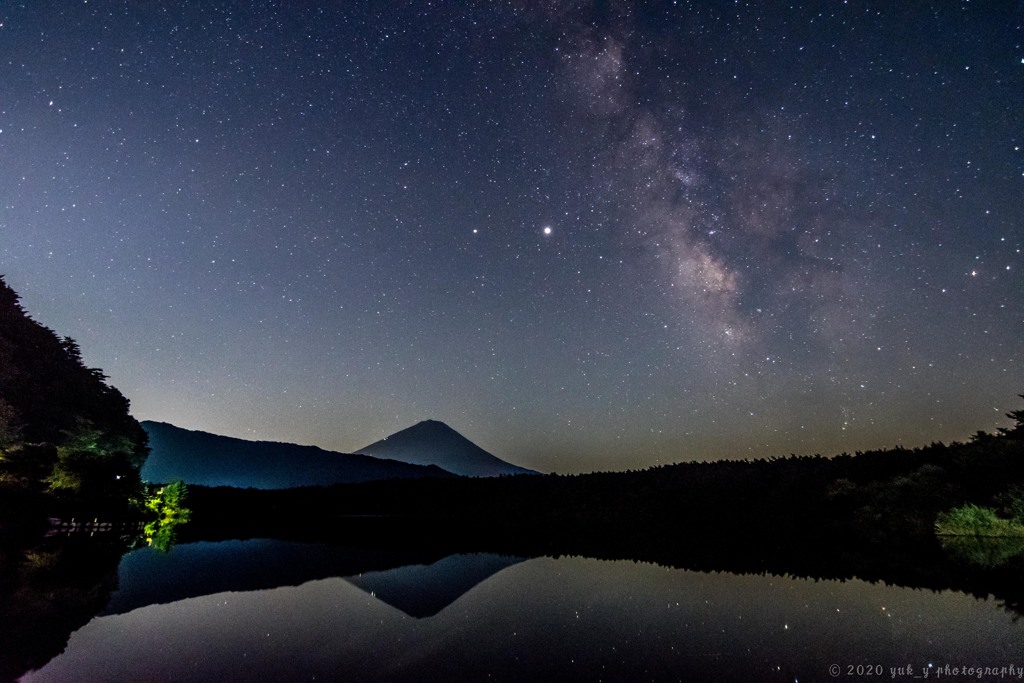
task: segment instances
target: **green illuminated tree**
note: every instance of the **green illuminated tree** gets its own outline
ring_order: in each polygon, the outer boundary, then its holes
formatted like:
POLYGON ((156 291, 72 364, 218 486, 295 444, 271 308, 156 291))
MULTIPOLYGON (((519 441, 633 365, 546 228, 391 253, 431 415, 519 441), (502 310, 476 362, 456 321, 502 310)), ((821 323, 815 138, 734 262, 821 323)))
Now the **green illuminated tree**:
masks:
POLYGON ((182 481, 175 481, 160 488, 147 498, 145 506, 149 511, 155 514, 155 518, 146 524, 144 531, 145 538, 151 546, 160 550, 168 550, 175 540, 177 528, 189 521, 192 512, 185 506, 188 496, 187 486, 182 481))

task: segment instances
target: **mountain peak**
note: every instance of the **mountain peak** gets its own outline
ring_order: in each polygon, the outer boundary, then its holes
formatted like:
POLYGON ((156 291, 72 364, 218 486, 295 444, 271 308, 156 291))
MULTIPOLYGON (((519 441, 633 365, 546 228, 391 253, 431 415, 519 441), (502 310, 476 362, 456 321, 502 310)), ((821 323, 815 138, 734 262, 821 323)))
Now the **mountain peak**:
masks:
POLYGON ((444 422, 432 419, 427 419, 414 424, 406 430, 424 427, 439 428, 443 428, 447 430, 456 431, 444 422))
POLYGON ((455 474, 472 477, 533 473, 533 471, 513 465, 485 451, 445 423, 437 420, 426 419, 356 451, 359 453, 419 465, 435 465, 455 474))

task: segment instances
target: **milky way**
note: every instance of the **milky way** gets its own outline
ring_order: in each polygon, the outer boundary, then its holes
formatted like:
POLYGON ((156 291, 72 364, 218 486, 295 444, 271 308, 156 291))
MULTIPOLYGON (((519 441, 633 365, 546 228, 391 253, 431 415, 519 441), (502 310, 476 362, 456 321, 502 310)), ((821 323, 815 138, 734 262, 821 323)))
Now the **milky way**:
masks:
POLYGON ((102 368, 131 400, 136 416, 229 435, 353 449, 425 418, 442 419, 490 451, 523 466, 564 472, 632 468, 692 459, 749 458, 949 441, 1003 425, 1024 389, 1024 202, 1024 19, 1019 3, 804 3, 798 10, 755 3, 592 3, 558 3, 241 3, 35 2, 0 6, 0 269, 35 319, 81 343, 86 363, 102 368))

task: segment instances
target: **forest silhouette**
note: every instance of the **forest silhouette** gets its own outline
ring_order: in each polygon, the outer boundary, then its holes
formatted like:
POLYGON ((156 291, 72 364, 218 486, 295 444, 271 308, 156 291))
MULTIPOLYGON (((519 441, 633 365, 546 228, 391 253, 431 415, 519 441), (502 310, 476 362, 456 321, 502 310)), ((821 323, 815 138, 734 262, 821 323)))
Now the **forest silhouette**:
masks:
POLYGON ((142 489, 139 471, 148 453, 146 433, 129 412, 129 401, 109 383, 101 370, 84 366, 79 345, 70 337, 63 337, 32 319, 21 306, 18 295, 0 278, 0 500, 5 514, 44 510, 51 515, 74 511, 121 515, 141 503, 142 489))

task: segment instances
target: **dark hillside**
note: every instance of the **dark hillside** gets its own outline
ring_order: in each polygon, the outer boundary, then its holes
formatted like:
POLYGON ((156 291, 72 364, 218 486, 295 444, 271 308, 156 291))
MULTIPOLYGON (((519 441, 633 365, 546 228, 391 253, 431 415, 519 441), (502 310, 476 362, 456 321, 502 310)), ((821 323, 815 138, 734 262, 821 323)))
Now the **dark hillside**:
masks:
POLYGON ((30 318, 21 306, 18 295, 0 277, 0 490, 45 491, 67 499, 125 497, 132 494, 138 484, 138 470, 148 453, 146 433, 129 413, 129 402, 117 389, 107 384, 105 375, 98 369, 85 367, 77 344, 68 337, 62 337, 30 318))
POLYGON ((30 443, 62 443, 85 422, 104 432, 133 440, 133 454, 141 461, 145 454, 145 435, 136 420, 128 414, 129 402, 117 389, 108 385, 101 370, 84 366, 77 343, 69 337, 60 337, 55 332, 31 319, 20 304, 18 295, 0 278, 0 433, 8 439, 30 443))

